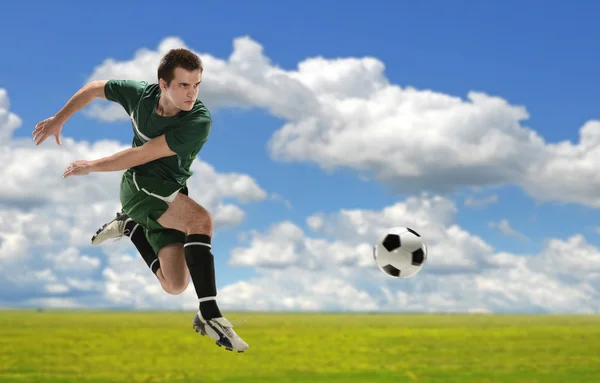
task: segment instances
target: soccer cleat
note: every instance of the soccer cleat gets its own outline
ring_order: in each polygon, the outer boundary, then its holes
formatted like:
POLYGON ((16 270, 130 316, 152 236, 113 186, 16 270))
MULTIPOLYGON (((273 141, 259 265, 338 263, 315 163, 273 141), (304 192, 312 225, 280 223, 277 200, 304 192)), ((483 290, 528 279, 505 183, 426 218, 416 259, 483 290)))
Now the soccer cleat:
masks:
POLYGON ((126 230, 126 225, 131 219, 122 211, 117 213, 116 214, 116 218, 109 222, 103 225, 95 234, 91 239, 92 245, 98 245, 102 243, 111 238, 115 238, 118 240, 125 235, 130 235, 129 230, 126 230))
POLYGON ((235 332, 233 329, 233 325, 224 317, 214 318, 207 321, 201 317, 200 311, 198 311, 193 320, 193 328, 202 335, 207 335, 214 340, 219 347, 224 347, 229 351, 237 350, 239 354, 249 349, 248 344, 241 339, 235 332))

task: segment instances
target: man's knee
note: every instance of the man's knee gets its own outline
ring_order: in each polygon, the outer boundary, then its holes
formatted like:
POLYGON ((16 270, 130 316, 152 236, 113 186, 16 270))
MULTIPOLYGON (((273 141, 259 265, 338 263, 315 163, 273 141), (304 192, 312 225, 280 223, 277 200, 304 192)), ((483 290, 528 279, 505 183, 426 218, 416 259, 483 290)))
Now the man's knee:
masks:
POLYGON ((189 209, 187 212, 185 220, 185 224, 188 229, 188 232, 203 233, 209 234, 212 233, 213 227, 213 220, 210 212, 202 206, 196 202, 189 198, 189 209))
POLYGON ((165 291, 170 294, 175 295, 180 294, 187 289, 190 279, 190 275, 184 257, 184 252, 183 243, 179 243, 180 240, 179 235, 170 239, 171 243, 161 247, 158 253, 158 258, 160 262, 160 268, 157 270, 156 275, 165 291))
POLYGON ((189 282, 189 277, 185 279, 166 281, 163 284, 163 289, 168 293, 172 295, 178 295, 182 293, 187 289, 189 282))

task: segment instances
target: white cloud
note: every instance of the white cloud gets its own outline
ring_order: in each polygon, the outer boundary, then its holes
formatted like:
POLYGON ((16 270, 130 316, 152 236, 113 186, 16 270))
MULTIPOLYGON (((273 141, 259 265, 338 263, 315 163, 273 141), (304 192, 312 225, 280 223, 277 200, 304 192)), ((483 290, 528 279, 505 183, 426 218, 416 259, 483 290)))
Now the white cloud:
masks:
POLYGON ((498 203, 498 196, 495 194, 489 196, 480 198, 476 198, 472 196, 468 196, 465 200, 464 202, 465 206, 473 207, 475 208, 479 208, 487 206, 491 204, 498 203))
POLYGON ((102 285, 102 301, 112 306, 133 307, 137 309, 181 309, 192 310, 197 307, 197 298, 191 283, 189 288, 180 295, 170 295, 163 291, 155 276, 151 274, 148 268, 137 254, 133 255, 117 251, 107 251, 107 265, 102 271, 101 281, 102 285))
POLYGON ((271 193, 271 195, 270 197, 272 200, 281 201, 287 209, 292 209, 293 207, 292 202, 287 199, 283 196, 278 193, 271 193))
POLYGON ((79 273, 88 271, 95 270, 100 266, 100 262, 98 258, 88 256, 84 254, 80 254, 79 249, 71 246, 58 253, 54 253, 50 252, 45 254, 43 258, 52 264, 52 269, 56 271, 75 271, 79 273))
POLYGON ((12 132, 20 126, 22 122, 20 118, 16 115, 10 112, 10 101, 8 97, 7 90, 0 88, 0 142, 5 142, 9 141, 12 135, 12 132))
POLYGON ((248 310, 319 311, 340 310, 363 311, 377 310, 377 303, 370 294, 364 290, 358 288, 345 279, 334 276, 324 277, 323 273, 315 273, 293 267, 282 270, 275 270, 267 276, 248 281, 240 281, 225 287, 219 290, 219 303, 221 307, 248 310))
POLYGON ((264 233, 250 231, 248 246, 233 249, 230 264, 255 268, 260 276, 224 287, 220 293, 223 302, 232 308, 271 309, 286 310, 291 308, 311 310, 315 308, 352 310, 409 311, 449 311, 492 312, 497 311, 598 312, 600 301, 600 249, 590 244, 580 235, 565 239, 550 239, 539 254, 510 254, 498 251, 482 239, 466 231, 455 223, 456 208, 453 202, 439 196, 431 197, 424 195, 419 198, 414 197, 379 210, 344 210, 331 214, 316 214, 306 219, 312 235, 290 222, 277 223, 264 233), (379 271, 372 260, 371 246, 378 235, 399 222, 418 231, 427 240, 429 255, 425 268, 414 278, 403 280, 392 280, 379 271))
POLYGON ((529 241, 528 237, 522 233, 519 232, 512 227, 511 227, 509 222, 505 219, 498 222, 489 222, 488 226, 491 228, 496 228, 501 231, 505 235, 510 237, 514 237, 522 241, 529 241))
POLYGON ((220 173, 216 172, 213 166, 203 161, 197 159, 191 168, 194 174, 188 181, 189 195, 200 204, 206 207, 212 212, 216 228, 230 228, 238 225, 245 219, 245 212, 237 205, 225 202, 225 200, 232 198, 236 200, 240 203, 246 203, 263 201, 267 198, 267 194, 256 182, 251 176, 234 172, 228 173, 220 173))
MULTIPOLYGON (((360 177, 372 177, 394 189, 412 192, 427 189, 436 192, 449 192, 465 186, 473 187, 511 184, 519 185, 536 200, 572 202, 598 207, 600 202, 596 192, 600 185, 600 177, 595 170, 600 164, 600 121, 590 120, 581 127, 579 142, 546 143, 536 131, 524 125, 529 116, 527 109, 497 96, 471 90, 465 98, 391 83, 386 77, 384 63, 373 57, 331 59, 315 57, 305 59, 293 70, 282 69, 271 62, 260 44, 248 37, 234 39, 232 54, 225 60, 199 51, 206 67, 201 97, 211 108, 232 106, 266 108, 274 115, 289 121, 273 134, 268 144, 269 153, 275 160, 312 162, 329 171, 338 168, 350 168, 360 177)), ((184 41, 171 37, 163 39, 156 49, 142 48, 128 61, 105 60, 97 66, 88 79, 113 78, 140 78, 156 82, 155 69, 162 55, 171 47, 187 47, 184 41)), ((126 117, 114 104, 107 107, 95 104, 92 113, 99 118, 112 119, 126 117)))
MULTIPOLYGON (((252 107, 257 106, 269 108, 274 115, 286 117, 291 115, 301 117, 307 107, 318 107, 318 103, 311 91, 295 80, 287 76, 286 72, 272 66, 267 58, 262 53, 262 46, 248 38, 234 40, 234 51, 227 62, 206 54, 201 54, 205 69, 211 73, 202 80, 201 98, 210 108, 223 107, 252 107), (287 97, 280 97, 283 93, 287 97)), ((156 70, 162 56, 171 48, 188 47, 180 38, 169 37, 162 40, 155 51, 145 48, 137 50, 131 60, 122 62, 111 59, 107 59, 97 66, 87 80, 118 78, 127 79, 141 79, 156 83, 156 70)), ((89 107, 89 114, 106 121, 125 120, 127 116, 119 105, 112 103, 95 103, 89 107)))
POLYGON ((428 264, 429 273, 476 273, 486 267, 497 267, 488 258, 494 254, 493 248, 479 238, 472 235, 453 223, 456 209, 452 202, 442 197, 420 198, 413 197, 378 211, 372 210, 343 210, 338 213, 328 215, 316 214, 307 219, 307 223, 317 238, 310 237, 298 226, 291 222, 282 222, 275 224, 264 234, 256 231, 250 232, 250 244, 246 247, 241 247, 233 249, 230 264, 238 266, 252 266, 262 269, 298 267, 310 270, 328 271, 329 266, 351 274, 373 268, 371 247, 375 238, 399 222, 416 230, 428 240, 429 251, 433 254, 438 253, 444 254, 428 264))

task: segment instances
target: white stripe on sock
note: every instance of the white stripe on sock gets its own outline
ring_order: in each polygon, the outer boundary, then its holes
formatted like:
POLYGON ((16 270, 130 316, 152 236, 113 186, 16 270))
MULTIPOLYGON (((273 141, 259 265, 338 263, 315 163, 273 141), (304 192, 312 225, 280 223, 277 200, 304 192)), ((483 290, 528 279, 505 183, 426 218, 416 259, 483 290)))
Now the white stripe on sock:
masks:
POLYGON ((211 244, 200 242, 189 242, 184 244, 184 247, 186 247, 190 245, 200 245, 205 246, 211 248, 211 244))
POLYGON ((212 300, 216 300, 216 297, 214 296, 210 296, 212 297, 205 297, 198 299, 199 304, 200 303, 206 301, 212 300))
POLYGON ((136 223, 136 224, 132 230, 130 231, 129 236, 130 237, 134 236, 133 235, 133 234, 138 227, 140 225, 136 223))
POLYGON ((158 258, 156 259, 151 263, 150 268, 152 270, 154 264, 158 261, 160 260, 158 258))

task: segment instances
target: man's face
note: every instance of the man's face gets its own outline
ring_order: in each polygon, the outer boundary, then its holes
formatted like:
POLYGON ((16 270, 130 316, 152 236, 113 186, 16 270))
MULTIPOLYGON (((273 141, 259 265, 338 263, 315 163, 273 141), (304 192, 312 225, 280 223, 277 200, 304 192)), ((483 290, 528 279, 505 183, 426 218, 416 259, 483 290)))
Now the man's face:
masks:
POLYGON ((197 98, 199 90, 200 83, 202 79, 202 74, 200 70, 188 71, 179 67, 174 70, 174 78, 166 89, 163 88, 169 100, 173 105, 182 110, 187 111, 191 110, 197 98))

